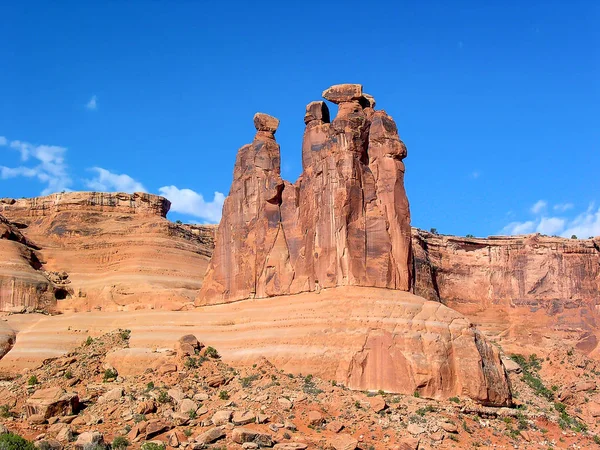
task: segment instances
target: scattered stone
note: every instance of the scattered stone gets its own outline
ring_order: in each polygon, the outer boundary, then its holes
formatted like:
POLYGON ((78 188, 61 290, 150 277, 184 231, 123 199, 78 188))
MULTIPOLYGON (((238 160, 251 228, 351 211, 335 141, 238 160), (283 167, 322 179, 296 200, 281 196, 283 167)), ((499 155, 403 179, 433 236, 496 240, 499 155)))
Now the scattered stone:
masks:
POLYGON ((224 427, 214 427, 204 432, 196 437, 195 440, 198 443, 204 445, 210 444, 226 436, 224 427))
POLYGON ((371 409, 375 412, 379 412, 384 410, 387 406, 385 399, 380 395, 379 395, 371 397, 367 397, 367 399, 370 405, 371 409))
POLYGON ((324 420, 322 414, 317 411, 313 410, 308 413, 308 421, 310 425, 317 426, 322 424, 324 420))
POLYGON ((234 425, 239 426, 245 425, 256 421, 256 417, 255 414, 249 411, 237 411, 233 413, 232 422, 234 425))
POLYGON ((273 442, 271 436, 249 428, 239 427, 241 428, 234 428, 232 435, 232 440, 237 443, 241 444, 245 442, 253 442, 263 446, 269 447, 273 446, 273 442))
POLYGON ((293 406, 292 402, 288 399, 284 397, 280 397, 279 399, 278 397, 278 404, 285 410, 291 410, 293 406))
POLYGON ((230 410, 220 410, 215 413, 211 418, 212 422, 215 426, 223 425, 230 422, 233 412, 230 410))
POLYGON ((75 448, 79 450, 86 450, 91 447, 104 447, 104 437, 101 432, 93 431, 87 431, 89 432, 84 432, 79 435, 75 443, 75 448))
POLYGON ((414 435, 418 435, 423 433, 426 431, 425 428, 413 423, 412 423, 407 426, 407 430, 410 434, 414 435))
POLYGON ((68 393, 63 389, 59 387, 52 387, 44 389, 40 389, 33 393, 31 397, 26 402, 26 412, 28 416, 36 415, 40 415, 47 419, 54 416, 61 416, 74 414, 78 411, 79 405, 79 396, 75 393, 68 393))
POLYGON ((154 437, 168 430, 170 427, 168 424, 158 419, 154 419, 147 422, 146 431, 145 429, 146 436, 145 440, 149 440, 154 437))
POLYGON ((114 401, 117 401, 122 398, 123 394, 123 389, 122 387, 119 387, 112 389, 107 392, 100 397, 99 396, 98 403, 102 403, 114 401))
POLYGON ((304 443, 299 443, 292 442, 288 443, 281 443, 275 444, 274 449, 277 450, 306 450, 308 447, 308 445, 304 443))
POLYGON ((337 421, 333 421, 327 424, 327 430, 332 432, 335 433, 339 433, 344 427, 344 426, 341 422, 337 421))
POLYGON ((447 422, 440 422, 439 425, 443 430, 449 433, 458 433, 458 427, 454 424, 447 422))
POLYGON ((348 434, 338 434, 329 440, 328 442, 331 447, 336 450, 355 450, 358 444, 358 440, 352 436, 348 434))

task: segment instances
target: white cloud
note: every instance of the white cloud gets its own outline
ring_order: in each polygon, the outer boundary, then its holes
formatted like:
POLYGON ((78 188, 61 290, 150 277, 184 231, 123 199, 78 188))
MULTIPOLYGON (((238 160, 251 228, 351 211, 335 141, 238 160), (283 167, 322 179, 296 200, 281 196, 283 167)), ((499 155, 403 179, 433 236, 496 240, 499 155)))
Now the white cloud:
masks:
POLYGON ((64 147, 49 145, 36 145, 26 142, 15 140, 10 142, 10 148, 17 150, 21 153, 21 161, 27 161, 34 158, 34 165, 30 166, 8 167, 4 166, 0 166, 0 179, 8 179, 21 176, 29 178, 36 178, 41 182, 47 184, 40 194, 44 195, 65 190, 71 185, 72 181, 67 172, 67 166, 64 159, 67 149, 64 147))
MULTIPOLYGON (((580 238, 587 238, 591 236, 600 236, 600 208, 596 208, 594 203, 592 202, 585 211, 580 213, 573 217, 555 216, 550 216, 540 215, 532 220, 522 221, 524 222, 514 221, 505 226, 500 232, 500 234, 516 235, 521 234, 527 234, 535 232, 547 235, 556 235, 564 237, 571 237, 573 234, 580 238)), ((562 212, 572 209, 572 203, 561 204, 561 208, 552 208, 558 210, 562 209, 562 212), (570 205, 566 208, 562 205, 570 205)))
POLYGON ((203 219, 209 222, 216 223, 220 221, 225 195, 219 192, 214 192, 214 197, 212 201, 205 201, 202 195, 190 189, 180 189, 172 185, 159 188, 160 194, 170 200, 172 204, 171 211, 189 215, 203 219))
POLYGON ((536 231, 542 234, 549 235, 554 235, 561 232, 564 228, 566 220, 561 218, 555 217, 542 217, 539 222, 536 228, 536 231))
POLYGON ((0 146, 6 146, 8 143, 7 138, 3 136, 0 136, 0 146))
POLYGON ((547 206, 547 202, 543 200, 538 200, 531 208, 531 212, 534 214, 538 214, 544 210, 547 206))
POLYGON ((95 95, 93 95, 90 100, 89 100, 85 106, 88 110, 96 110, 97 108, 97 96, 95 95))
POLYGON ((562 204, 557 204, 553 206, 553 209, 556 211, 560 212, 564 212, 573 208, 575 204, 571 203, 560 203, 562 204))
POLYGON ((567 224, 567 228, 563 231, 562 236, 568 237, 575 235, 581 238, 587 238, 590 236, 600 236, 600 207, 595 210, 594 203, 591 203, 586 211, 580 214, 567 224))
POLYGON ((534 221, 530 221, 522 222, 515 221, 510 223, 501 230, 499 234, 504 235, 510 235, 527 234, 531 233, 535 230, 536 224, 534 221))
POLYGON ((137 192, 148 192, 143 185, 128 175, 124 174, 119 174, 113 173, 103 168, 96 167, 88 169, 96 173, 96 177, 90 180, 84 180, 84 182, 87 187, 96 191, 109 192, 117 191, 130 193, 137 192))

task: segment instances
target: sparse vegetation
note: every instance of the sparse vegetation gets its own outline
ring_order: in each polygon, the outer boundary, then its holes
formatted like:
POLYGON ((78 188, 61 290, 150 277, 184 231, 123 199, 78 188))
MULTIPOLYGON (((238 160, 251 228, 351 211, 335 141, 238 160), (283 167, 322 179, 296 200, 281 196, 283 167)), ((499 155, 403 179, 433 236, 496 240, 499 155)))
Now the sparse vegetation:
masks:
POLYGON ((437 228, 430 228, 430 233, 436 235, 438 235, 439 234, 437 230, 437 228))
POLYGON ((240 381, 243 388, 247 388, 251 387, 253 382, 258 379, 258 375, 254 374, 249 376, 241 378, 240 381))
POLYGON ((107 368, 104 372, 103 379, 104 382, 108 382, 113 380, 117 378, 118 374, 115 370, 111 368, 107 368))
POLYGON ((185 361, 184 364, 185 368, 189 370, 199 367, 198 361, 196 358, 192 357, 188 357, 185 361))
POLYGON ((205 352, 205 356, 211 358, 215 359, 220 357, 216 349, 210 346, 206 348, 205 352))
POLYGON ((30 442, 20 436, 9 432, 10 433, 0 434, 0 450, 36 450, 36 447, 30 442))
POLYGON ((571 239, 578 239, 576 235, 573 234, 571 237, 571 239))
POLYGON ((72 379, 73 377, 73 375, 71 370, 67 370, 64 375, 65 378, 68 379, 72 379))
POLYGON ((86 340, 84 342, 84 346, 88 346, 92 345, 94 341, 92 337, 90 336, 88 336, 86 340))
POLYGON ((125 329, 126 330, 121 329, 120 331, 119 329, 119 334, 122 340, 129 340, 131 334, 131 330, 125 329))
POLYGON ((537 372, 541 369, 541 360, 539 360, 535 354, 530 355, 528 361, 524 356, 517 354, 513 354, 510 358, 514 361, 521 367, 523 372, 522 376, 522 380, 534 390, 539 395, 551 402, 554 398, 554 394, 551 389, 548 389, 543 383, 537 372))
POLYGON ((219 398, 222 400, 228 400, 230 397, 229 393, 227 391, 223 390, 222 389, 219 393, 219 398))
POLYGON ((168 394, 165 390, 160 390, 157 397, 157 401, 162 404, 165 404, 170 402, 170 398, 168 394))
POLYGON ((418 391, 414 391, 413 396, 413 397, 418 398, 420 398, 420 393, 418 391))
POLYGON ((12 417, 13 414, 11 413, 9 405, 5 405, 7 404, 3 405, 0 405, 0 418, 8 418, 12 417))
POLYGON ((119 436, 115 437, 112 443, 112 449, 115 450, 123 450, 127 448, 130 444, 129 440, 124 436, 119 436))
POLYGON ((457 404, 460 403, 460 399, 457 397, 450 397, 449 400, 450 402, 457 403, 457 404))
POLYGON ((33 375, 28 379, 27 384, 30 386, 34 386, 38 384, 39 382, 37 376, 33 375))
POLYGON ((166 448, 164 444, 160 444, 153 442, 146 442, 142 444, 141 449, 142 450, 165 450, 165 448, 166 448))

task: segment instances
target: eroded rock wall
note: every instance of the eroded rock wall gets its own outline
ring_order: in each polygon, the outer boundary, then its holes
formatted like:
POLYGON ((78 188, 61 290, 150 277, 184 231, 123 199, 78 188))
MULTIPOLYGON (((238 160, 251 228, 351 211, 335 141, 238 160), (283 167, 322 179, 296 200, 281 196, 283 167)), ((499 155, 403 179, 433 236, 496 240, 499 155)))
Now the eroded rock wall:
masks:
POLYGON ((414 292, 426 298, 439 301, 461 312, 487 329, 520 339, 542 340, 544 334, 562 332, 576 336, 580 349, 588 351, 596 348, 598 340, 596 333, 600 320, 600 239, 569 239, 536 235, 496 237, 483 239, 436 235, 414 228, 413 241, 415 271, 414 292))
MULTIPOLYGON (((6 285, 14 292, 18 288, 20 294, 12 296, 10 302, 3 300, 0 309, 29 307, 33 304, 47 310, 73 310, 84 311, 93 309, 114 310, 144 308, 177 309, 194 300, 200 288, 212 249, 212 227, 188 226, 172 223, 165 218, 171 203, 163 197, 141 193, 130 194, 118 193, 73 192, 28 199, 0 199, 0 213, 18 225, 23 236, 36 245, 40 269, 28 275, 22 270, 9 284, 3 283, 4 297, 8 296, 6 285), (32 275, 41 283, 51 281, 54 287, 48 296, 39 285, 28 281, 32 275), (17 288, 10 288, 12 282, 17 288)), ((8 267, 3 263, 0 270, 8 267)))

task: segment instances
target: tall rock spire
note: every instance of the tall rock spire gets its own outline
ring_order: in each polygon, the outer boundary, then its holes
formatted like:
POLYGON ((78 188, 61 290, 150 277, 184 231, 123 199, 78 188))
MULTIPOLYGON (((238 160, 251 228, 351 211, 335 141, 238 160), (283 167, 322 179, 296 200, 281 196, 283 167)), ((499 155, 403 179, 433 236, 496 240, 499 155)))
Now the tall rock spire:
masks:
POLYGON ((253 143, 242 147, 238 152, 231 191, 223 206, 223 216, 217 233, 214 253, 197 304, 212 304, 248 298, 289 294, 347 285, 382 287, 409 291, 412 277, 410 214, 404 186, 404 165, 402 160, 406 155, 406 148, 399 138, 395 122, 383 111, 375 111, 375 98, 363 92, 360 84, 344 84, 331 87, 322 93, 324 98, 338 105, 337 115, 331 123, 327 104, 322 101, 311 102, 306 108, 304 119, 306 125, 302 147, 303 173, 295 184, 284 182, 280 176, 280 153, 274 137, 279 121, 265 114, 257 114, 254 120, 257 132, 253 143))

